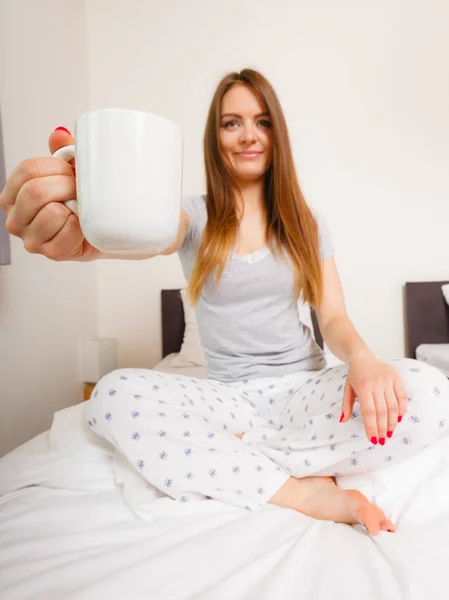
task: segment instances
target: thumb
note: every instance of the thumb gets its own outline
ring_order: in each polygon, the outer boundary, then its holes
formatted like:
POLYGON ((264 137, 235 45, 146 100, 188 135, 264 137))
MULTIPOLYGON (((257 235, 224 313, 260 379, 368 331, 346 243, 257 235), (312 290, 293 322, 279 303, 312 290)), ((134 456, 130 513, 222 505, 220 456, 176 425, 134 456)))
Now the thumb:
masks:
POLYGON ((351 386, 346 381, 343 398, 342 413, 343 417, 340 422, 346 422, 350 418, 355 400, 355 394, 351 386))
MULTIPOLYGON (((70 131, 62 127, 58 127, 50 134, 49 139, 49 149, 52 156, 56 151, 62 147, 75 144, 75 140, 71 134, 70 131)), ((75 167, 75 159, 71 159, 68 163, 75 167)))

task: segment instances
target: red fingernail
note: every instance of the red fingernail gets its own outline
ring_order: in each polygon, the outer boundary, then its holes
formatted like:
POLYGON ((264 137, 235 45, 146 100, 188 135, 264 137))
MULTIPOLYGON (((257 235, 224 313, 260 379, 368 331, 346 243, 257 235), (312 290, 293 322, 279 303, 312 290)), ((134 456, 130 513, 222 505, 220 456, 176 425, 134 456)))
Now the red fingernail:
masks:
POLYGON ((62 126, 60 126, 54 129, 56 130, 53 131, 62 130, 66 132, 70 135, 71 135, 71 132, 66 128, 62 126))
POLYGON ((387 433, 387 437, 390 438, 392 437, 393 433, 393 431, 388 431, 387 433))
POLYGON ((398 422, 402 422, 401 421, 403 417, 402 416, 398 416, 398 422))
POLYGON ((342 413, 340 419, 340 424, 343 420, 344 418, 344 413, 342 413))
POLYGON ((378 437, 374 436, 371 438, 371 442, 376 445, 377 443, 377 438, 378 437))
POLYGON ((383 437, 379 439, 379 441, 380 445, 384 445, 385 443, 385 437, 384 439, 383 437))

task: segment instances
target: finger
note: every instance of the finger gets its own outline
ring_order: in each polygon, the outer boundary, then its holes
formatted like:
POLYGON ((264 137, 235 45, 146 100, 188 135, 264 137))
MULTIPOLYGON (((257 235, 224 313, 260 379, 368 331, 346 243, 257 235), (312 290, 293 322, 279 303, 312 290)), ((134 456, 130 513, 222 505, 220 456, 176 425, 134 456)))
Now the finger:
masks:
POLYGON ((372 391, 367 389, 359 395, 360 404, 361 408, 367 437, 372 443, 377 444, 378 439, 377 424, 377 414, 373 395, 372 391))
MULTIPOLYGON (((11 210, 15 205, 17 197, 23 185, 32 180, 53 175, 65 175, 73 178, 73 170, 67 162, 59 158, 46 157, 40 158, 26 159, 15 168, 9 177, 3 190, 0 196, 0 207, 7 212, 8 217, 11 210)), ((16 235, 13 231, 9 233, 16 235)))
POLYGON ((398 421, 402 420, 402 418, 406 412, 408 405, 408 396, 402 381, 399 376, 394 382, 394 389, 396 396, 398 404, 398 410, 399 414, 398 417, 398 421))
POLYGON ((346 422, 351 416, 355 399, 355 394, 350 384, 346 383, 344 391, 342 409, 342 415, 339 422, 346 422))
MULTIPOLYGON (((74 145, 75 141, 74 137, 69 133, 61 129, 56 129, 50 134, 48 142, 50 153, 53 155, 56 151, 62 147, 69 145, 74 145)), ((75 166, 75 159, 72 159, 68 162, 73 166, 75 166)))
MULTIPOLYGON (((68 177, 67 173, 66 175, 55 175, 44 177, 40 177, 28 181, 23 185, 18 193, 14 208, 8 216, 8 231, 14 235, 24 236, 28 227, 39 212, 43 207, 51 203, 64 201, 76 197, 76 188, 75 179, 71 173, 68 177)), ((67 218, 71 210, 62 205, 58 210, 62 210, 67 212, 67 218)), ((69 170, 71 168, 66 165, 69 170)))
POLYGON ((377 387, 373 392, 374 401, 376 409, 377 425, 378 437, 380 445, 384 445, 386 440, 387 427, 388 423, 388 411, 384 393, 383 387, 377 387))
POLYGON ((391 438, 394 432, 398 422, 399 408, 398 401, 396 395, 394 391, 394 381, 389 381, 384 391, 388 412, 388 416, 387 437, 391 438))
MULTIPOLYGON (((33 220, 27 229, 23 238, 25 249, 31 253, 41 253, 44 244, 52 240, 65 225, 69 216, 73 213, 60 202, 51 202, 42 208, 33 220)), ((77 219, 77 235, 82 233, 77 219)))
POLYGON ((79 220, 71 211, 65 224, 55 236, 53 239, 45 243, 42 247, 42 254, 52 260, 63 260, 76 259, 83 255, 83 246, 85 240, 79 226, 79 220))

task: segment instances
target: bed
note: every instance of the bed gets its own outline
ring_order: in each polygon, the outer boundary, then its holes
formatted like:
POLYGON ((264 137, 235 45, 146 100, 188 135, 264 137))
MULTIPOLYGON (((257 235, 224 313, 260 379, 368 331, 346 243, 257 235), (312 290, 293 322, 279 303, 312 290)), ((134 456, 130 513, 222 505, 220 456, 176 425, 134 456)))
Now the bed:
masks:
MULTIPOLYGON (((85 423, 86 402, 55 413, 52 428, 24 444, 0 460, 0 597, 4 600, 83 600, 92 599, 219 600, 291 600, 295 599, 328 600, 444 600, 448 598, 449 524, 449 442, 444 439, 412 460, 360 477, 344 478, 340 485, 358 488, 379 505, 397 523, 397 533, 371 537, 360 527, 317 521, 290 510, 267 505, 252 513, 211 499, 184 504, 173 501, 147 484, 108 444, 93 434, 85 423)), ((182 309, 162 300, 164 360, 178 353, 182 339, 182 309)), ((179 299, 173 291, 165 295, 176 303, 179 299)))

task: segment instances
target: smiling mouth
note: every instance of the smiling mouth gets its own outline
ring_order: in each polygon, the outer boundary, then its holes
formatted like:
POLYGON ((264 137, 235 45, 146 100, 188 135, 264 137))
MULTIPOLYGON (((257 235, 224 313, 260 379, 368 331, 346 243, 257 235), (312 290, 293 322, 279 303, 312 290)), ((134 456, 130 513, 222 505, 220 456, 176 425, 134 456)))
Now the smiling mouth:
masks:
POLYGON ((260 152, 253 152, 246 151, 238 153, 239 156, 246 157, 255 157, 260 155, 262 153, 260 152))

